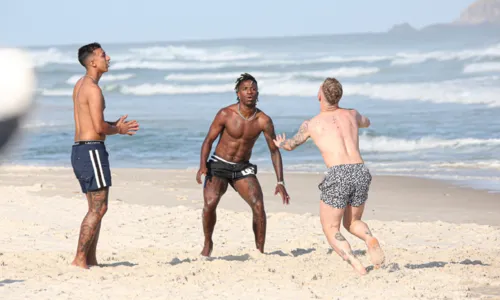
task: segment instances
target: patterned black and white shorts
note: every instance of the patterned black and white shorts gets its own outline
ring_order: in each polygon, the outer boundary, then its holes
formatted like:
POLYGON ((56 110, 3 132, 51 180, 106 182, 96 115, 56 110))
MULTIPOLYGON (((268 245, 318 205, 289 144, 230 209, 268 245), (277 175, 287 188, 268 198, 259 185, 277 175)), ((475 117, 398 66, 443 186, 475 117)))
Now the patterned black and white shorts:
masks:
POLYGON ((335 208, 341 209, 345 208, 348 204, 354 207, 360 206, 364 204, 368 197, 368 193, 372 178, 369 169, 362 163, 357 164, 351 164, 337 165, 332 167, 327 171, 324 179, 318 186, 321 192, 321 200, 325 203, 335 208))

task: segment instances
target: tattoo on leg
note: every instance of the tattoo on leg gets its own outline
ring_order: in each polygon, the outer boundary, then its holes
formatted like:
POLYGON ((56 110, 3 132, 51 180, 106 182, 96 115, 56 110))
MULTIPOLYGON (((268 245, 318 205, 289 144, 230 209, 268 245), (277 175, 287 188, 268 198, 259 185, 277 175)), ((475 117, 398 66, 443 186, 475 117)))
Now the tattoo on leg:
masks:
POLYGON ((335 235, 335 238, 339 241, 346 241, 346 240, 343 235, 339 232, 338 231, 335 235))
POLYGON ((78 245, 78 252, 82 253, 86 256, 94 240, 97 230, 99 224, 102 218, 103 208, 106 204, 107 200, 107 190, 103 189, 91 192, 90 193, 91 205, 88 212, 83 220, 81 225, 79 238, 78 245))
POLYGON ((100 213, 101 213, 102 208, 105 204, 107 199, 105 190, 98 190, 90 193, 91 195, 92 202, 94 205, 93 209, 92 211, 99 214, 100 213))
POLYGON ((340 250, 342 258, 347 262, 347 263, 352 264, 351 259, 350 257, 354 257, 354 255, 352 251, 349 251, 347 254, 344 250, 340 250))
POLYGON ((373 236, 370 230, 371 229, 367 229, 365 233, 366 235, 367 233, 367 235, 372 237, 373 236))
POLYGON ((93 234, 94 230, 90 226, 86 224, 82 224, 80 233, 80 237, 79 249, 77 249, 81 252, 87 253, 91 244, 92 240, 91 238, 93 234))

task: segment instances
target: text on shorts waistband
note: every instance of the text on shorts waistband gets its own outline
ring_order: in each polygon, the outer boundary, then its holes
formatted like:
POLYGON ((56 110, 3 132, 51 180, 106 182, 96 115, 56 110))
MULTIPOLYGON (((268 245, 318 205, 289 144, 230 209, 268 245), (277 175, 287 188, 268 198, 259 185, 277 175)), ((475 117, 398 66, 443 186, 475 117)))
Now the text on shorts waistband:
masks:
POLYGON ((81 145, 96 144, 104 144, 104 141, 77 141, 79 142, 75 142, 74 145, 81 145))

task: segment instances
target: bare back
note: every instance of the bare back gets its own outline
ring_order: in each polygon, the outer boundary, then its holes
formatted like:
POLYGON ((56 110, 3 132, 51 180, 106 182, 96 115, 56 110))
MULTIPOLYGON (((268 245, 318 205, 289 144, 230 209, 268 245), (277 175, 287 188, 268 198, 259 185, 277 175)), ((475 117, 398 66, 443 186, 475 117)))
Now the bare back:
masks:
POLYGON ((322 112, 313 118, 308 123, 308 130, 311 137, 320 151, 328 168, 335 165, 348 164, 363 163, 359 148, 359 115, 356 110, 340 109, 327 112, 322 112))
MULTIPOLYGON (((84 77, 75 84, 73 92, 74 113, 75 127, 75 132, 74 141, 83 141, 96 140, 105 141, 105 135, 99 133, 95 130, 90 113, 89 100, 89 89, 100 89, 98 85, 96 85, 90 77, 84 77)), ((102 102, 104 108, 104 99, 101 97, 102 102)))

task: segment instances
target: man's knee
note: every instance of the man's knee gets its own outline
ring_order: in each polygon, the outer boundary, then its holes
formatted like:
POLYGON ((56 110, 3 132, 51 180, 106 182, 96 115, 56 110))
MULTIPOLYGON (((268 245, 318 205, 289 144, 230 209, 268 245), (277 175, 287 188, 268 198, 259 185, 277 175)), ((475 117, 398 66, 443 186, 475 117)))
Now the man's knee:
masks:
POLYGON ((108 210, 108 206, 105 202, 100 208, 100 210, 98 212, 101 217, 103 217, 106 213, 108 210))
MULTIPOLYGON (((258 215, 262 215, 265 214, 264 205, 262 199, 255 199, 255 200, 252 205, 252 209, 254 213, 258 215)), ((253 200, 252 198, 251 200, 253 200)))
POLYGON ((203 209, 204 212, 212 212, 216 210, 220 197, 219 195, 208 195, 206 196, 205 197, 205 201, 203 209))
POLYGON ((108 188, 103 188, 105 189, 101 189, 94 191, 89 192, 89 197, 91 202, 90 211, 94 212, 94 213, 98 214, 98 216, 102 218, 106 213, 108 209, 108 188))

